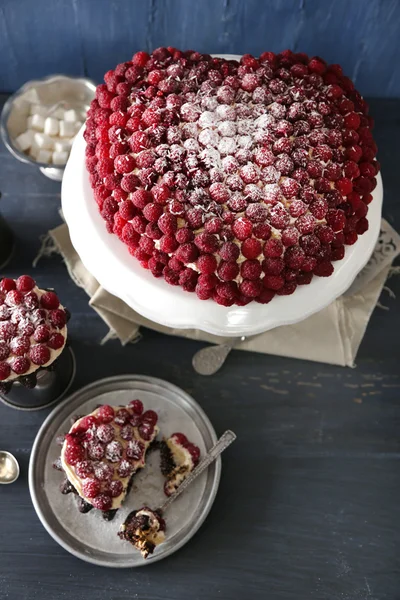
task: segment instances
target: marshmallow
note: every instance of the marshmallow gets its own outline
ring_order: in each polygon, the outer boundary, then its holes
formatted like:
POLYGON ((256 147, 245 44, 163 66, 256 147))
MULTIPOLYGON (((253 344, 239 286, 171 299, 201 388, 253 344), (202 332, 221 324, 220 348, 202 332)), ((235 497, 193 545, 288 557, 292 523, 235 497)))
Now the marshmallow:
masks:
POLYGON ((69 140, 58 140, 58 139, 54 141, 54 150, 57 152, 69 152, 70 148, 69 140))
POLYGON ((71 110, 66 110, 64 114, 64 120, 68 122, 74 122, 78 120, 78 117, 77 112, 73 109, 69 109, 71 110))
POLYGON ((52 136, 54 136, 58 134, 59 128, 59 123, 58 119, 52 117, 48 117, 45 119, 44 126, 44 130, 45 134, 52 136))
POLYGON ((53 145, 53 141, 47 134, 41 133, 35 133, 34 136, 34 140, 39 149, 52 149, 53 145))
POLYGON ((24 152, 29 149, 32 145, 34 140, 34 133, 32 130, 28 129, 28 130, 18 136, 15 141, 19 148, 24 152))
POLYGON ((28 129, 32 129, 32 121, 33 117, 31 116, 30 115, 27 119, 27 127, 28 129))
POLYGON ((64 151, 64 152, 55 151, 57 152, 53 152, 52 156, 52 160, 54 165, 65 165, 68 159, 68 152, 64 151))
POLYGON ((59 122, 59 133, 60 137, 64 138, 65 137, 70 137, 74 136, 76 132, 74 122, 69 122, 64 120, 59 122))
POLYGON ((51 113, 51 117, 52 116, 60 120, 63 120, 64 118, 65 111, 64 108, 60 107, 58 107, 55 111, 51 113))
POLYGON ((32 128, 37 130, 39 131, 43 131, 45 121, 43 116, 38 113, 34 113, 32 116, 32 120, 31 124, 32 128))
POLYGON ((38 104, 31 104, 30 108, 30 112, 31 116, 36 114, 44 117, 47 116, 48 111, 48 107, 38 104))
POLYGON ((51 161, 51 153, 49 150, 41 149, 40 149, 38 153, 36 158, 37 162, 44 163, 50 163, 51 161))
POLYGON ((35 142, 33 142, 33 144, 31 148, 30 147, 29 155, 35 160, 37 160, 38 152, 39 154, 39 149, 35 142))

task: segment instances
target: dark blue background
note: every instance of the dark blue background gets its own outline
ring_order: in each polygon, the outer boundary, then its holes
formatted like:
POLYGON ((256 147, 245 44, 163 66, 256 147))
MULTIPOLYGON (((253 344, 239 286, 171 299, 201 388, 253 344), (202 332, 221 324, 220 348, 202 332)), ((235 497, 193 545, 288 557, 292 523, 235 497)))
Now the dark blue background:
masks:
POLYGON ((399 42, 400 0, 0 0, 0 91, 14 91, 27 80, 58 72, 79 75, 86 75, 100 82, 105 71, 130 58, 133 52, 139 49, 149 50, 162 45, 171 45, 184 49, 190 48, 211 53, 260 53, 265 50, 279 51, 288 48, 322 56, 328 61, 340 63, 364 96, 400 97, 400 46, 399 42))

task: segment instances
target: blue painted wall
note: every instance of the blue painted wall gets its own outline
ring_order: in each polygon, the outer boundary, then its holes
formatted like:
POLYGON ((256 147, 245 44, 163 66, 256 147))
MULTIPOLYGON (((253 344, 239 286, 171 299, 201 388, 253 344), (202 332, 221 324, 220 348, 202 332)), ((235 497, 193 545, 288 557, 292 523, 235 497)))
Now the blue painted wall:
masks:
POLYGON ((135 50, 171 45, 184 49, 190 48, 211 53, 252 53, 256 55, 265 50, 279 51, 288 48, 322 56, 328 61, 340 63, 363 95, 400 97, 400 0, 0 0, 0 91, 13 91, 27 80, 58 72, 88 76, 100 82, 105 71, 130 57, 135 50))

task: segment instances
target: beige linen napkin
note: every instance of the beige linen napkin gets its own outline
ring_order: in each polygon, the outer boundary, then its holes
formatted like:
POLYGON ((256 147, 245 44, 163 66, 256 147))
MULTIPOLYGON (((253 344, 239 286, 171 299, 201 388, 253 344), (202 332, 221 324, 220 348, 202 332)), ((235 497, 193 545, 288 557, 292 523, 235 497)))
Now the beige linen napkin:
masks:
MULTIPOLYGON (((386 221, 382 220, 380 237, 371 260, 346 293, 320 312, 295 325, 283 326, 249 338, 239 343, 236 348, 246 350, 345 366, 354 366, 354 361, 371 315, 378 301, 391 267, 392 262, 400 251, 400 237, 386 221), (319 335, 323 329, 324 335, 319 335)), ((42 254, 48 255, 55 251, 60 253, 63 257, 69 273, 74 282, 85 290, 90 297, 89 305, 96 311, 109 327, 110 333, 105 339, 117 338, 124 344, 138 339, 140 326, 144 326, 162 333, 215 343, 223 343, 226 339, 196 330, 172 329, 147 320, 129 307, 121 300, 107 292, 86 269, 72 245, 67 226, 64 224, 49 232, 49 237, 44 245, 42 254)))

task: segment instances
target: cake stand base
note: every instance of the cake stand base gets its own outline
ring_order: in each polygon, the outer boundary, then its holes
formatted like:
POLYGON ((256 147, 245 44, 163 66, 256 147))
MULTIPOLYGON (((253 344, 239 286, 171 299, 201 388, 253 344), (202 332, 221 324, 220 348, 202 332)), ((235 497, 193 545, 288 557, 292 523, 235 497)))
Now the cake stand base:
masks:
POLYGON ((24 411, 33 411, 42 409, 61 401, 65 396, 69 390, 75 377, 76 369, 76 363, 74 353, 68 346, 62 353, 58 359, 53 370, 48 370, 44 369, 38 372, 37 379, 37 385, 32 389, 25 387, 18 382, 14 383, 9 393, 5 394, 0 394, 0 401, 12 408, 24 411))

